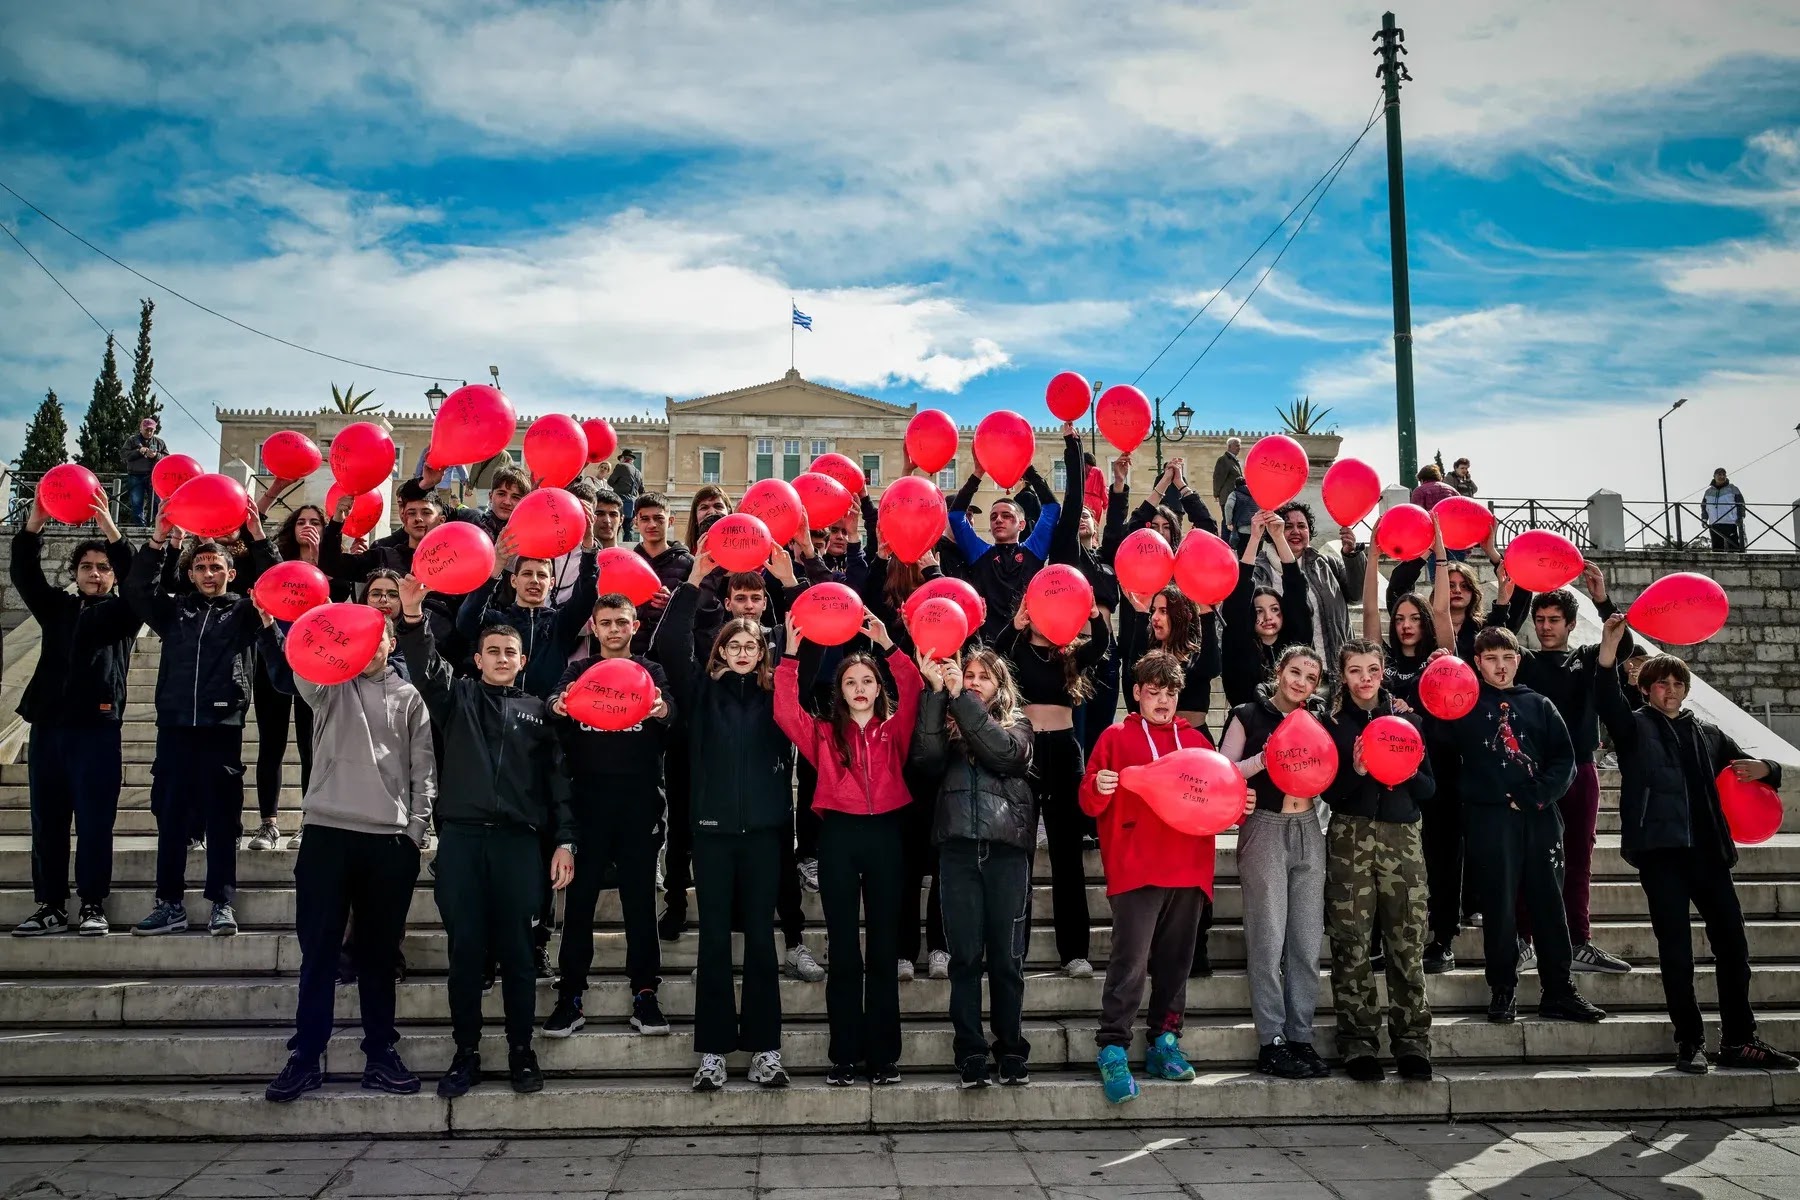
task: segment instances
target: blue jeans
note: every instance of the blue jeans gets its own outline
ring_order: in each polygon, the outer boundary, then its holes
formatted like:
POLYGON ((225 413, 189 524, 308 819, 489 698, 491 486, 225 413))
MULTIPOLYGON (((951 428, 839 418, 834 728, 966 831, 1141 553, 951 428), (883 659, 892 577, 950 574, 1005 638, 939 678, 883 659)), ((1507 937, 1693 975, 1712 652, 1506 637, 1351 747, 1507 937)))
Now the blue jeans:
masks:
POLYGON ((131 474, 126 476, 127 489, 126 504, 133 524, 140 526, 148 525, 152 516, 154 493, 151 487, 151 478, 149 474, 131 474))

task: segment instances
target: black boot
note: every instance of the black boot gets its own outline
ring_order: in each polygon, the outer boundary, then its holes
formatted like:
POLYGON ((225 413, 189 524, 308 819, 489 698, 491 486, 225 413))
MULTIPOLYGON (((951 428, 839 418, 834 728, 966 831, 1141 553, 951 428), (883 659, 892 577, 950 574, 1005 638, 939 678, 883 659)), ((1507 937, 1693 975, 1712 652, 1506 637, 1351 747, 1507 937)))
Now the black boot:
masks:
POLYGON ((462 1096, 479 1083, 481 1078, 479 1054, 477 1050, 459 1048, 448 1071, 438 1080, 437 1095, 446 1098, 456 1098, 462 1096))
POLYGON ((512 1089, 517 1093, 526 1094, 540 1092, 544 1086, 544 1079, 534 1051, 528 1046, 520 1046, 509 1049, 509 1069, 512 1089))
POLYGON ((1487 1011, 1487 1018, 1490 1023, 1501 1024, 1510 1024, 1516 1021, 1516 992, 1514 988, 1493 988, 1491 992, 1490 1002, 1487 1011))

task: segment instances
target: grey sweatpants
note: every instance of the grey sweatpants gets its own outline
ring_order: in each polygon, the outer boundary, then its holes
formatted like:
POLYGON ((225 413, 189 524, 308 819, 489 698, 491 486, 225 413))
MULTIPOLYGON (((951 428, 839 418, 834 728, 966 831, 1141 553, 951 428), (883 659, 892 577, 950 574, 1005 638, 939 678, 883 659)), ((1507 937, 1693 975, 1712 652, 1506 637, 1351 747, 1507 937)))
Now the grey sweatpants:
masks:
POLYGON ((1258 809, 1245 818, 1238 837, 1238 868, 1243 896, 1246 954, 1252 1007, 1260 1044, 1269 1045, 1278 1035, 1290 1042, 1311 1043, 1320 976, 1319 959, 1324 929, 1325 839, 1316 810, 1285 814, 1258 809))

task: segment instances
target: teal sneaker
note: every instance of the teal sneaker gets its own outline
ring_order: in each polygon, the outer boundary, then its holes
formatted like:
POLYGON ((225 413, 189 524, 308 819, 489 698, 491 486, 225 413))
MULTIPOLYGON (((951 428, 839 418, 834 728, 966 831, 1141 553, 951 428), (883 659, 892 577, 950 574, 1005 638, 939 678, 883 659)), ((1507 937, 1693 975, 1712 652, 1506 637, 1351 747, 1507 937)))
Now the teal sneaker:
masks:
POLYGON ((1148 1049, 1146 1059, 1146 1074, 1153 1078, 1169 1081, 1189 1081, 1196 1078, 1195 1068, 1186 1060, 1179 1047, 1177 1036, 1172 1032, 1164 1032, 1154 1039, 1148 1049))
POLYGON ((1108 1046, 1101 1049, 1097 1057, 1097 1061, 1107 1102, 1114 1104, 1126 1103, 1138 1096, 1140 1089, 1129 1068, 1125 1048, 1117 1046, 1108 1046))

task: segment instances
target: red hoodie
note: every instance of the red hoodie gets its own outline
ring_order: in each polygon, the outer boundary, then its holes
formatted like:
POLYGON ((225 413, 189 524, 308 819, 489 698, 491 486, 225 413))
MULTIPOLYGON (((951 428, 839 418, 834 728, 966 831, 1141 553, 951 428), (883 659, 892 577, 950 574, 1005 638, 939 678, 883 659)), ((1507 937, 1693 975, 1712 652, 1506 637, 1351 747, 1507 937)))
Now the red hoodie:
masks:
POLYGON ((897 688, 896 711, 887 720, 873 721, 852 735, 850 767, 841 762, 832 723, 812 716, 799 702, 797 659, 785 657, 775 673, 775 720, 820 775, 812 807, 816 813, 828 810, 872 816, 902 808, 912 800, 902 774, 912 740, 924 680, 908 654, 895 648, 887 658, 897 688))
POLYGON ((1098 820, 1100 846, 1109 897, 1147 886, 1201 889, 1212 896, 1215 870, 1215 838, 1182 834, 1163 822, 1142 799, 1121 787, 1108 796, 1100 794, 1094 781, 1099 770, 1121 771, 1127 766, 1146 765, 1177 749, 1215 748, 1207 735, 1179 717, 1169 724, 1155 725, 1135 713, 1103 731, 1089 760, 1079 795, 1081 809, 1098 820))

